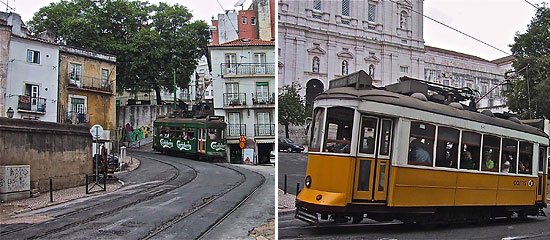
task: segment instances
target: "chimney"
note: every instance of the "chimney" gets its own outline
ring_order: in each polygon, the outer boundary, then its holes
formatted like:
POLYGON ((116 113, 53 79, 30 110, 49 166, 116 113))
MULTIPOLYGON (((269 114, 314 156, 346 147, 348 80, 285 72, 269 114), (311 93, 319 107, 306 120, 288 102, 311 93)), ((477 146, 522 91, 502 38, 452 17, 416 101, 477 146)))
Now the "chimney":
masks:
POLYGON ((37 37, 43 40, 50 42, 54 42, 56 37, 54 33, 49 30, 45 30, 41 32, 40 32, 37 37))
POLYGON ((26 33, 22 30, 22 21, 20 15, 16 13, 12 12, 11 11, 7 20, 7 24, 10 26, 12 26, 12 34, 22 37, 26 37, 26 33))

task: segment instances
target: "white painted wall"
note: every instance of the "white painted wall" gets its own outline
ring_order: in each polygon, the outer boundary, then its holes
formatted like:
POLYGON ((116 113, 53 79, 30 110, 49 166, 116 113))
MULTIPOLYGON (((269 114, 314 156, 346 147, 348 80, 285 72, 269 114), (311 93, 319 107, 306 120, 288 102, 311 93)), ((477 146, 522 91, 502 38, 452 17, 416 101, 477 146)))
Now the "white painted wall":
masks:
POLYGON ((6 97, 6 107, 12 107, 15 111, 14 118, 22 118, 22 113, 18 111, 18 95, 25 95, 25 83, 39 85, 39 98, 46 98, 46 112, 44 115, 23 113, 26 116, 38 116, 40 121, 57 122, 58 82, 59 46, 34 40, 26 39, 12 36, 10 43, 6 97), (40 64, 30 63, 27 62, 27 49, 40 51, 40 64))

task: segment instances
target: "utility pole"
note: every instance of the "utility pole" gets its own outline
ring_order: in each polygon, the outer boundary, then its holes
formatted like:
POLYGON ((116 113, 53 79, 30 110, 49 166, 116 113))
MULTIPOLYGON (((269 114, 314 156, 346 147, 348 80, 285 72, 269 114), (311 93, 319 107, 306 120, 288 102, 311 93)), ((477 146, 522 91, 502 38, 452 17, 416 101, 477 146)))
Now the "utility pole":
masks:
POLYGON ((173 73, 174 77, 173 75, 174 79, 174 112, 177 108, 177 96, 176 92, 177 88, 176 79, 176 70, 174 67, 174 75, 173 73))

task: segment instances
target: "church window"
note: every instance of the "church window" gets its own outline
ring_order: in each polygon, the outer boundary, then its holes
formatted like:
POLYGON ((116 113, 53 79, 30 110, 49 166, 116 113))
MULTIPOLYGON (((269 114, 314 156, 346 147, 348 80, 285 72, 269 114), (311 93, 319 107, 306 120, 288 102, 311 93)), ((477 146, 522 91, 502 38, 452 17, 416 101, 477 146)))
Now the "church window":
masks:
POLYGON ((322 10, 321 7, 321 0, 314 0, 313 3, 313 9, 321 11, 319 10, 322 10))
POLYGON ((348 75, 348 62, 345 60, 343 60, 342 63, 342 75, 348 75))
POLYGON ((400 72, 404 73, 408 73, 408 66, 400 66, 400 72))
POLYGON ((344 16, 348 16, 349 18, 350 14, 350 0, 342 0, 342 15, 344 16))
POLYGON ((313 56, 312 63, 312 72, 319 72, 319 68, 320 62, 319 58, 316 55, 314 58, 313 56))
POLYGON ((368 7, 368 21, 371 22, 376 22, 376 5, 374 4, 370 4, 369 2, 368 7))

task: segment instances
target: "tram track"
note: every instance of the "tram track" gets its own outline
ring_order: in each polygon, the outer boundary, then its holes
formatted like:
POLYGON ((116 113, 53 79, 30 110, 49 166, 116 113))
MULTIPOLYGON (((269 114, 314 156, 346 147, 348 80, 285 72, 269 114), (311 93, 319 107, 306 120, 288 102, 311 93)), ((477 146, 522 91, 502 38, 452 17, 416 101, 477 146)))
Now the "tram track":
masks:
MULTIPOLYGON (((41 238, 82 225, 100 218, 110 216, 122 210, 146 201, 148 201, 163 195, 171 191, 181 187, 193 181, 197 176, 197 170, 193 167, 187 164, 179 163, 192 170, 193 176, 187 181, 185 181, 177 186, 171 188, 167 188, 160 191, 156 191, 162 186, 167 185, 177 179, 180 175, 180 169, 173 164, 165 161, 144 156, 134 155, 137 156, 142 157, 168 165, 176 171, 171 177, 160 183, 135 192, 134 195, 141 194, 146 194, 154 191, 154 193, 146 197, 104 212, 99 213, 83 220, 63 225, 63 226, 51 229, 40 234, 28 237, 25 239, 36 239, 41 238)), ((62 214, 56 215, 55 219, 41 223, 10 230, 0 233, 0 237, 16 233, 40 225, 49 224, 61 218, 69 217, 81 213, 121 200, 128 196, 122 196, 112 200, 90 205, 80 209, 62 214)))
MULTIPOLYGON (((236 189, 246 182, 247 178, 245 174, 230 167, 219 164, 213 164, 220 167, 226 168, 235 172, 241 176, 241 181, 237 184, 226 190, 216 195, 204 202, 196 206, 188 212, 182 215, 178 216, 167 222, 161 225, 152 231, 146 236, 139 239, 151 239, 157 236, 164 231, 174 226, 205 207, 210 205, 222 197, 236 189)), ((233 207, 230 209, 220 217, 198 236, 197 235, 196 239, 201 239, 214 229, 226 219, 248 200, 265 182, 265 177, 260 174, 256 173, 261 177, 261 181, 255 186, 251 192, 250 192, 233 207)))

